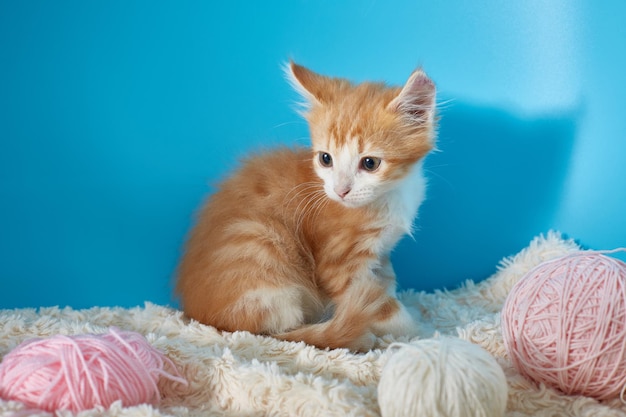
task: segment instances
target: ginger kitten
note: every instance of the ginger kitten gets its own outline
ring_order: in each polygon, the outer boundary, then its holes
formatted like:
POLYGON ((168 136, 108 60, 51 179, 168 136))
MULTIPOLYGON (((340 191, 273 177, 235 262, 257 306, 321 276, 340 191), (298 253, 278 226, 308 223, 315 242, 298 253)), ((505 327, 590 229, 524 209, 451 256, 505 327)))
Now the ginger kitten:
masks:
POLYGON ((433 146, 435 125, 435 85, 420 69, 414 71, 403 88, 389 87, 380 83, 353 84, 346 80, 322 76, 292 62, 288 71, 292 82, 307 101, 305 116, 309 123, 312 149, 277 149, 265 154, 252 156, 207 200, 191 233, 179 269, 177 288, 186 316, 225 331, 245 330, 291 341, 302 341, 321 348, 346 348, 362 352, 373 347, 374 337, 387 334, 412 336, 416 333, 414 320, 395 296, 395 275, 388 255, 404 233, 409 233, 425 192, 422 162, 433 146))

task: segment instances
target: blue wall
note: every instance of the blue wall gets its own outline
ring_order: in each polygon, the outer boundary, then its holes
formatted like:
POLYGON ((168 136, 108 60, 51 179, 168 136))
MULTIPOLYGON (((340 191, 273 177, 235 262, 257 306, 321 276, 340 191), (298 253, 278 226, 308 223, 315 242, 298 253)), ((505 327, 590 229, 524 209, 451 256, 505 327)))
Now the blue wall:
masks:
POLYGON ((290 57, 320 72, 358 80, 375 79, 401 84, 416 65, 423 65, 439 87, 441 105, 440 151, 429 158, 430 193, 421 213, 415 241, 404 239, 394 256, 401 286, 419 289, 453 288, 465 279, 481 280, 493 272, 498 259, 521 250, 534 235, 556 228, 594 249, 626 245, 626 118, 623 114, 626 102, 626 28, 626 3, 581 1, 470 2, 458 0, 441 2, 353 0, 349 1, 180 2, 108 0, 91 2, 7 1, 0 3, 0 308, 67 304, 78 308, 99 305, 133 306, 144 302, 171 303, 171 278, 194 211, 214 181, 224 176, 248 151, 284 143, 307 144, 307 127, 293 111, 294 94, 284 80, 279 66, 290 57))

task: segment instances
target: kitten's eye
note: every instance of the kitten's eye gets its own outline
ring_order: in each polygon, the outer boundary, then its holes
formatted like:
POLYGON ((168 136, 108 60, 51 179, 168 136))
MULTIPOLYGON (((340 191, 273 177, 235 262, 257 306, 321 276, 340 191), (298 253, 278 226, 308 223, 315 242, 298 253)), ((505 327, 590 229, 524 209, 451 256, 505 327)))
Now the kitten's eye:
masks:
POLYGON ((372 172, 376 170, 380 166, 381 162, 381 159, 376 157, 365 157, 361 159, 361 166, 364 170, 372 172))
POLYGON ((325 167, 332 167, 333 163, 331 155, 325 152, 320 152, 319 155, 319 160, 321 165, 325 167))

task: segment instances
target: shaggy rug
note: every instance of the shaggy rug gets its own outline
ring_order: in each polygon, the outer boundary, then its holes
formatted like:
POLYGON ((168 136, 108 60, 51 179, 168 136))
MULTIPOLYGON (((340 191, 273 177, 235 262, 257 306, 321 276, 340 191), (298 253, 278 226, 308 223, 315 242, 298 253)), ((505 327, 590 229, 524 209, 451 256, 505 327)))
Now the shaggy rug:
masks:
MULTIPOLYGON (((181 416, 378 416, 377 387, 381 370, 391 354, 385 349, 396 340, 385 338, 379 340, 377 349, 365 354, 353 354, 345 350, 320 350, 304 344, 284 342, 243 332, 225 333, 186 319, 181 312, 167 307, 147 303, 142 307, 128 309, 99 307, 82 310, 59 308, 0 310, 0 355, 3 356, 25 339, 60 334, 105 333, 110 326, 142 333, 148 341, 171 358, 189 383, 187 387, 167 381, 160 384, 163 398, 158 407, 146 405, 127 407, 118 402, 106 409, 95 409, 82 412, 79 416, 118 416, 122 417, 181 416)), ((400 295, 401 300, 418 311, 422 332, 420 338, 434 337, 438 334, 458 337, 479 345, 491 353, 502 367, 508 379, 509 396, 506 415, 511 417, 534 416, 626 416, 626 406, 618 400, 603 402, 580 396, 568 396, 525 379, 512 368, 504 348, 500 328, 500 310, 512 286, 530 269, 541 262, 580 249, 573 241, 565 240, 556 232, 536 238, 520 253, 501 262, 494 275, 478 283, 468 281, 458 289, 431 293, 407 291, 400 295)), ((50 413, 27 409, 19 402, 0 400, 0 416, 50 416, 50 413)), ((70 416, 71 412, 57 412, 58 416, 70 416)))

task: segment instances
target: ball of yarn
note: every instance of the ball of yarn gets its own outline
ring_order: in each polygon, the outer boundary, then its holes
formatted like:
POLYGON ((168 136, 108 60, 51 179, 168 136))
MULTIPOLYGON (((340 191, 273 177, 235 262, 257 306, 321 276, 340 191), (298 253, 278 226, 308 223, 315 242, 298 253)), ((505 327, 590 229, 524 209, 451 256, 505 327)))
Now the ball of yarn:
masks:
POLYGON ((522 375, 568 394, 578 394, 603 399, 615 398, 623 391, 626 383, 626 264, 620 260, 606 256, 599 252, 589 252, 581 251, 540 264, 525 275, 513 288, 507 298, 501 314, 504 343, 513 365, 522 375))
POLYGON ((0 395, 3 399, 20 401, 29 407, 48 411, 65 410, 77 412, 99 406, 107 407, 120 399, 125 407, 145 403, 155 404, 161 399, 157 384, 160 377, 186 384, 171 360, 154 348, 138 333, 110 329, 109 333, 101 335, 55 336, 49 338, 27 340, 7 354, 0 365, 0 395))
POLYGON ((395 343, 389 348, 395 351, 383 368, 378 388, 378 400, 382 417, 429 416, 452 417, 500 417, 504 415, 507 401, 507 383, 502 369, 491 355, 481 347, 461 339, 453 338, 426 339, 408 344, 395 343))

